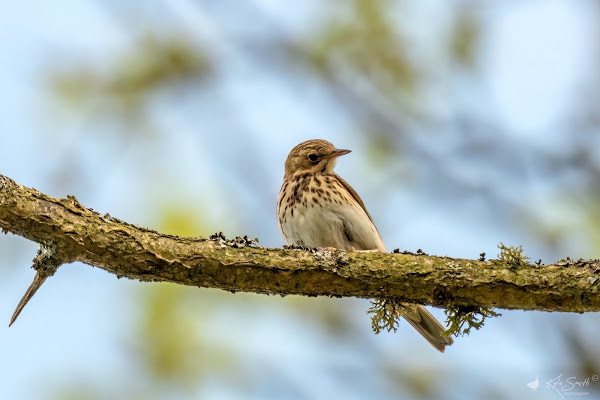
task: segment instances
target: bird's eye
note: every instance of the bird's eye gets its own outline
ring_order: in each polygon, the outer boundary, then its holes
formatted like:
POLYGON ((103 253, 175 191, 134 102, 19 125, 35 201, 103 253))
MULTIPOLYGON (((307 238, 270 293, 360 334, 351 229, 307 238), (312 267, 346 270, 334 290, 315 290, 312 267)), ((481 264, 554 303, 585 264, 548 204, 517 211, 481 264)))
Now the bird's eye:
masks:
POLYGON ((308 159, 312 162, 317 162, 319 158, 320 157, 316 154, 312 153, 308 155, 308 159))

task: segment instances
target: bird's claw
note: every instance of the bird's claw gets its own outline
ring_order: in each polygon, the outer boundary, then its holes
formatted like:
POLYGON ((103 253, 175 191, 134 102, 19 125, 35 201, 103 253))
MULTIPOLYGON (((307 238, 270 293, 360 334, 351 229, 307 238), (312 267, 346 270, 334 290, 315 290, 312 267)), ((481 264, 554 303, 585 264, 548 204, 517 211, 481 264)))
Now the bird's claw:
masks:
POLYGON ((352 245, 351 250, 353 252, 370 253, 379 253, 382 251, 379 249, 373 249, 363 250, 359 250, 355 249, 352 245))
POLYGON ((317 251, 327 251, 334 252, 342 250, 343 252, 343 249, 339 249, 332 247, 317 247, 317 251))

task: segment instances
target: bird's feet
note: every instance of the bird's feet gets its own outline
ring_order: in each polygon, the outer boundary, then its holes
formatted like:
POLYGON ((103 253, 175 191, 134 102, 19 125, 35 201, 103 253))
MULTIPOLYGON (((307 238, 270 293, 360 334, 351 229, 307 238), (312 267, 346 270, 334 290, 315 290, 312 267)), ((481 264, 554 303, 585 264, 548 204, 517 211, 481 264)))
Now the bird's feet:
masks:
POLYGON ((339 249, 332 247, 317 247, 317 251, 326 251, 335 252, 339 250, 343 251, 343 249, 339 249))
MULTIPOLYGON (((351 247, 349 251, 353 252, 372 253, 378 253, 382 251, 378 249, 361 250, 358 250, 352 246, 351 247)), ((344 249, 340 249, 333 247, 317 247, 318 252, 319 251, 328 251, 332 252, 341 251, 347 251, 344 249)))
POLYGON ((370 253, 380 253, 381 251, 382 250, 376 249, 362 250, 358 250, 353 247, 351 247, 351 251, 355 252, 370 253))

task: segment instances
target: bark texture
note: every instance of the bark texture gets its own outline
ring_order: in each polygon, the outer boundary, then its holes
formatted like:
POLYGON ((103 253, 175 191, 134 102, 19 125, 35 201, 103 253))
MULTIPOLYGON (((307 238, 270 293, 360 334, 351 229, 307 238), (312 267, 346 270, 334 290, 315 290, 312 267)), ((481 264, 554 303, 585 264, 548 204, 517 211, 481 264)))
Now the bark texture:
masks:
POLYGON ((79 261, 105 270, 118 276, 143 281, 158 281, 227 290, 268 294, 373 298, 388 298, 413 303, 438 306, 475 306, 513 309, 576 312, 600 311, 600 261, 596 260, 559 263, 555 265, 518 265, 422 255, 369 253, 354 253, 262 248, 245 239, 228 240, 218 235, 211 239, 180 237, 162 234, 156 231, 121 221, 106 214, 102 215, 81 205, 75 198, 57 199, 18 184, 0 174, 0 229, 22 236, 52 250, 52 259, 59 264, 79 261))

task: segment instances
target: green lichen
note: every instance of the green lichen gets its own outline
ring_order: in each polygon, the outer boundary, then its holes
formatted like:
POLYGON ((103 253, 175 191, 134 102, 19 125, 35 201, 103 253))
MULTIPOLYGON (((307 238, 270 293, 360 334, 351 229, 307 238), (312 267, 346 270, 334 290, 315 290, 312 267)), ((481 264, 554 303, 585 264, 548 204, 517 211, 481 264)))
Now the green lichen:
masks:
POLYGON ((402 307, 401 303, 390 299, 376 299, 371 301, 371 306, 367 313, 372 314, 372 328, 375 334, 379 334, 382 330, 393 331, 395 332, 398 328, 402 307))
POLYGON ((485 319, 489 317, 499 317, 501 314, 494 312, 491 308, 487 308, 476 306, 451 306, 445 310, 447 321, 450 325, 445 334, 457 336, 460 335, 468 335, 473 327, 478 331, 484 324, 485 319))
POLYGON ((523 253, 524 250, 522 246, 514 247, 516 246, 506 246, 501 242, 498 246, 500 252, 496 260, 491 260, 494 264, 499 265, 505 265, 514 268, 526 266, 532 265, 527 261, 531 258, 524 254, 523 253))

